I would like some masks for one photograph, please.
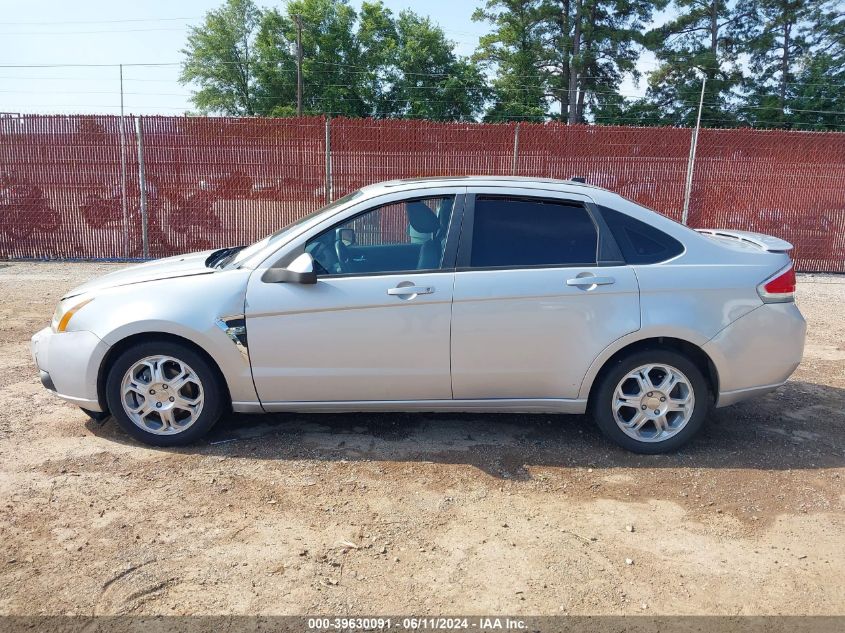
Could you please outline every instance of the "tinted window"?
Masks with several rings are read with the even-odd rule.
[[[586,209],[582,206],[554,201],[478,196],[475,203],[472,244],[470,262],[472,267],[557,265],[578,264],[592,264],[596,263],[597,231]]]
[[[365,274],[437,269],[441,267],[448,226],[455,199],[450,196],[396,202],[380,206],[339,223],[308,241],[305,248],[314,258],[317,274]]]
[[[630,264],[645,264],[661,262],[671,258],[683,252],[684,247],[678,240],[647,224],[625,214],[601,205],[601,212],[617,243],[626,262]]]

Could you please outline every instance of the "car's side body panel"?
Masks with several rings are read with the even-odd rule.
[[[583,414],[587,407],[587,400],[556,398],[486,398],[484,399],[457,399],[435,400],[424,399],[410,400],[360,400],[338,401],[333,400],[317,401],[288,401],[263,403],[265,410],[271,412],[391,412],[395,411],[412,412],[490,412]]]

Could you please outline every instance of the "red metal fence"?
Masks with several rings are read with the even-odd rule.
[[[679,220],[681,216],[691,136],[689,129],[533,124],[485,124],[395,120],[300,118],[272,119],[82,116],[25,116],[0,119],[0,258],[125,259],[160,256],[211,247],[249,243],[335,198],[370,182],[409,176],[491,174],[566,178],[578,175]],[[754,130],[703,130],[699,136],[689,215],[689,225],[762,231],[795,243],[794,254],[799,270],[845,272],[845,134]],[[146,210],[146,223],[141,222],[141,208]]]

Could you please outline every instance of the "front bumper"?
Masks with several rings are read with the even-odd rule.
[[[727,326],[702,348],[714,362],[719,376],[719,393],[716,407],[726,406],[770,391],[783,384],[796,369],[802,358],[806,333],[806,323],[795,303],[769,303],[758,307]]]
[[[33,336],[30,343],[30,350],[41,377],[42,385],[60,397],[80,407],[96,412],[102,411],[97,392],[97,378],[101,364],[108,350],[108,345],[91,332],[83,331],[73,331],[56,334],[48,326]]]

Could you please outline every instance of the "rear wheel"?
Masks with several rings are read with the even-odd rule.
[[[699,368],[685,356],[674,351],[654,349],[637,352],[616,360],[600,379],[591,404],[594,417],[603,434],[622,447],[635,452],[649,454],[673,451],[689,441],[701,428],[709,412],[711,397],[707,381]]]
[[[204,357],[185,345],[167,341],[138,344],[126,350],[116,359],[109,372],[106,383],[106,396],[110,411],[123,430],[142,442],[157,446],[179,446],[192,443],[207,433],[218,420],[223,410],[222,386],[216,373]]]

